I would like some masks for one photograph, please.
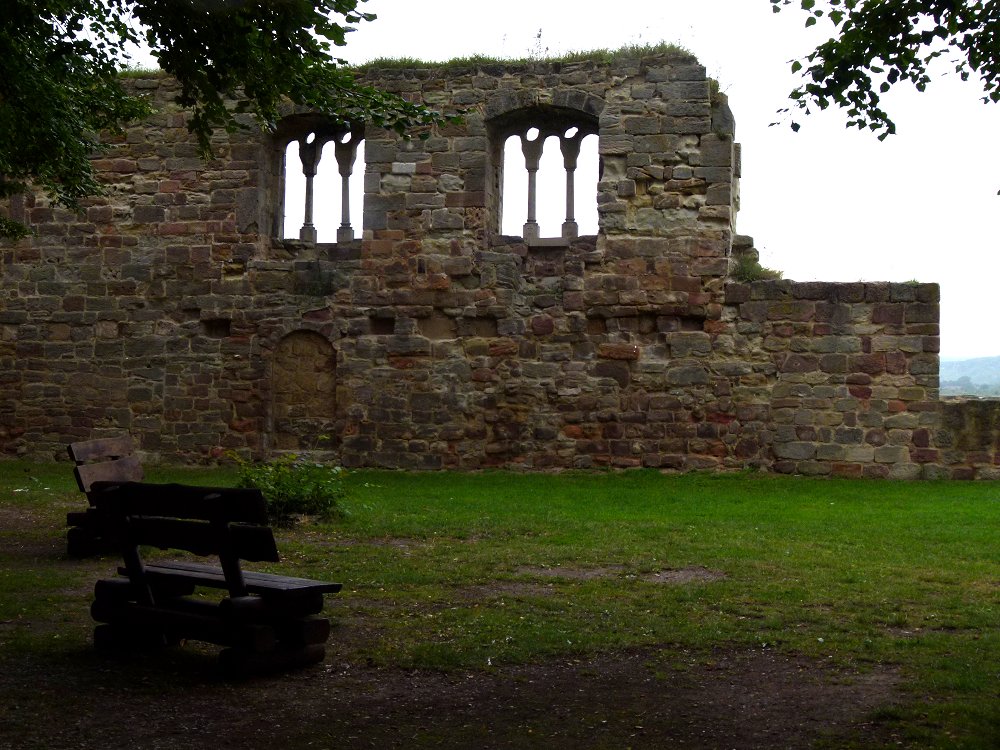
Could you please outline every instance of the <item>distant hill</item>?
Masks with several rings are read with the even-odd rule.
[[[941,395],[965,395],[1000,396],[1000,356],[951,361],[941,360],[940,367]]]

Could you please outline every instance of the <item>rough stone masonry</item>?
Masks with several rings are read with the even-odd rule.
[[[214,158],[200,159],[169,78],[151,75],[131,84],[154,99],[158,112],[93,160],[106,192],[75,213],[53,206],[38,194],[16,197],[3,209],[34,228],[29,240],[0,243],[0,453],[9,456],[61,456],[67,442],[129,431],[150,460],[213,461],[229,450],[260,457],[282,451],[320,451],[349,465],[423,469],[645,467],[682,470],[757,467],[780,472],[850,476],[997,478],[998,409],[989,404],[944,404],[938,399],[939,291],[936,284],[736,282],[728,275],[735,256],[754,252],[750,240],[734,233],[741,162],[733,116],[695,59],[682,53],[600,62],[550,62],[371,70],[362,73],[378,85],[447,112],[466,111],[462,124],[439,126],[409,140],[360,122],[343,125],[291,110],[272,135],[255,130],[216,137]],[[503,198],[505,140],[518,135],[530,167],[533,129],[558,138],[577,213],[597,202],[598,234],[579,235],[571,204],[560,236],[545,238],[527,218],[522,236],[500,235]],[[305,173],[315,146],[339,144],[326,162],[343,173],[363,137],[364,210],[332,243],[284,238],[285,145],[299,142]],[[580,136],[597,134],[601,174],[598,185],[571,185]]]

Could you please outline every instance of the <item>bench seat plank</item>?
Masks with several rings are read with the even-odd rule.
[[[338,593],[342,588],[342,584],[259,572],[243,571],[243,576],[249,592],[261,595],[297,595],[313,593]],[[190,581],[200,585],[217,588],[228,588],[224,572],[217,566],[180,561],[165,562],[145,565],[145,573],[152,581],[158,578]]]

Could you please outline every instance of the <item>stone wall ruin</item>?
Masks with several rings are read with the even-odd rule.
[[[410,141],[360,122],[347,127],[292,111],[272,135],[253,130],[216,137],[214,158],[199,158],[170,79],[151,75],[132,84],[155,99],[157,113],[116,140],[93,163],[106,192],[72,213],[31,194],[12,201],[5,210],[32,225],[33,238],[0,244],[0,453],[7,456],[61,456],[67,442],[129,430],[149,460],[212,461],[229,451],[258,456],[284,451],[320,451],[350,465],[423,469],[649,467],[683,470],[757,467],[787,473],[908,478],[997,476],[997,434],[975,439],[938,400],[938,288],[935,284],[737,282],[728,276],[734,256],[755,251],[734,229],[739,200],[740,151],[730,110],[693,57],[667,54],[640,59],[368,70],[363,74],[381,86],[444,111],[466,110],[463,124],[437,126]],[[568,176],[576,134],[597,134],[601,173],[597,186],[577,183],[559,236],[543,236],[526,214],[522,236],[500,235],[503,200],[502,142],[517,134],[531,162],[530,128],[560,138]],[[348,131],[355,148],[364,139],[364,211],[338,230],[336,243],[315,242],[307,220],[297,235],[284,225],[285,155],[292,141],[308,156],[317,141],[341,143],[331,163],[344,178]],[[589,205],[598,213],[598,234],[580,235],[571,213]]]

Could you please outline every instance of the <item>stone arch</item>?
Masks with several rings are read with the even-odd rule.
[[[329,450],[337,446],[336,352],[328,339],[320,334],[306,330],[296,330],[283,337],[274,349],[271,366],[270,389],[271,395],[270,448],[280,451]]]
[[[561,153],[566,194],[565,217],[559,239],[569,241],[577,236],[576,210],[577,206],[591,208],[586,200],[581,201],[575,196],[574,177],[582,141],[592,135],[599,135],[599,116],[604,107],[604,100],[584,92],[572,90],[505,92],[494,96],[486,103],[487,122],[490,144],[487,204],[493,219],[493,230],[500,234],[504,209],[504,181],[505,144],[519,141],[528,177],[526,214],[522,235],[529,242],[541,240],[536,214],[536,193],[534,177],[543,154],[554,148]],[[596,214],[596,184],[593,209]],[[509,207],[518,212],[521,207]],[[600,172],[599,158],[596,168]]]

